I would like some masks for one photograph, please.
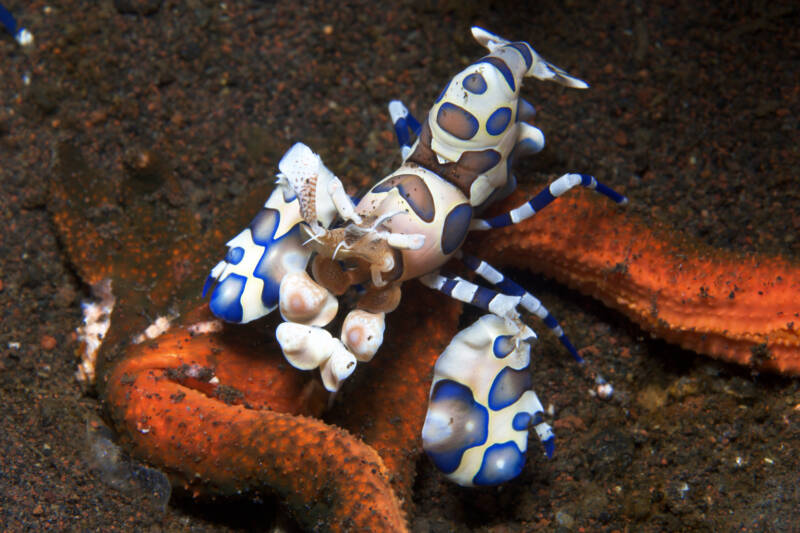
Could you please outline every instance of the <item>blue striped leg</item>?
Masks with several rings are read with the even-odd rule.
[[[525,341],[537,339],[535,332],[522,322],[519,318],[517,307],[521,302],[521,296],[503,294],[495,290],[480,286],[459,277],[450,277],[441,274],[437,271],[418,278],[423,285],[441,292],[459,301],[473,305],[483,310],[515,322],[520,331],[517,337],[518,341]]]
[[[390,115],[395,131],[398,143],[401,148],[401,153],[404,160],[411,151],[412,144],[409,133],[409,129],[415,136],[419,136],[421,129],[421,123],[413,116],[402,102],[398,100],[392,100],[388,105]]]
[[[594,177],[584,174],[565,174],[554,181],[530,200],[518,207],[506,213],[487,219],[473,219],[469,230],[485,230],[504,227],[521,222],[531,217],[551,203],[557,198],[574,187],[579,185],[596,191],[606,196],[618,204],[623,205],[627,204],[628,199],[609,187],[596,181]]]
[[[459,301],[473,305],[483,310],[502,317],[517,318],[518,314],[516,307],[521,303],[521,297],[506,295],[492,289],[482,287],[459,277],[452,277],[443,275],[438,272],[433,272],[419,278],[422,283],[429,288],[437,290]]]
[[[556,319],[537,298],[528,292],[521,286],[481,259],[472,256],[459,251],[456,256],[469,268],[487,281],[500,289],[505,294],[520,297],[522,306],[529,312],[540,318],[544,323],[558,338],[561,343],[579,364],[584,362]]]
[[[580,364],[584,362],[555,319],[536,298],[486,263],[475,258],[471,258],[478,266],[472,266],[464,259],[465,264],[487,280],[504,290],[520,294],[504,294],[495,290],[479,286],[459,277],[448,277],[436,272],[422,276],[419,280],[428,287],[439,291],[457,300],[473,305],[497,315],[514,321],[521,332],[517,341],[527,341],[536,338],[536,334],[520,320],[517,306],[521,305],[530,312],[540,317],[544,314],[544,322],[558,337],[560,341]],[[595,387],[592,394],[605,400],[611,398],[615,389],[599,372],[582,364],[583,373],[594,381]]]

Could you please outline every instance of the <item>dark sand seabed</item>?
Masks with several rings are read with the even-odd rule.
[[[587,171],[629,195],[635,213],[662,220],[708,244],[748,254],[779,254],[796,260],[800,255],[799,123],[800,111],[800,10],[795,2],[731,2],[728,7],[690,2],[499,2],[413,2],[392,6],[250,1],[3,1],[36,36],[35,48],[26,52],[5,34],[0,39],[0,212],[5,228],[0,237],[0,530],[226,531],[269,527],[275,520],[274,502],[198,502],[177,493],[165,509],[146,494],[112,489],[87,467],[86,420],[103,412],[97,398],[84,394],[75,379],[75,327],[80,321],[80,301],[88,297],[58,243],[47,212],[47,192],[60,142],[76,146],[92,167],[115,183],[126,179],[125,161],[143,149],[162,156],[180,192],[171,199],[177,206],[195,209],[206,225],[229,215],[230,202],[273,177],[279,156],[296,140],[310,144],[345,182],[360,187],[389,172],[400,162],[384,105],[399,96],[421,117],[449,78],[483,53],[467,31],[475,23],[509,38],[529,40],[542,55],[593,85],[585,93],[530,81],[523,92],[538,108],[536,123],[547,135],[548,148],[518,168],[519,181],[543,184],[566,171]],[[470,491],[446,484],[427,461],[420,462],[412,527],[417,531],[631,530],[797,531],[800,518],[800,389],[798,379],[753,373],[652,339],[624,317],[553,282],[515,272],[555,312],[579,349],[584,347],[615,382],[618,396],[607,404],[592,398],[558,343],[545,332],[536,351],[534,383],[542,402],[554,404],[558,451],[550,462],[533,453],[521,477],[501,489]],[[124,4],[152,5],[149,16],[125,13]]]

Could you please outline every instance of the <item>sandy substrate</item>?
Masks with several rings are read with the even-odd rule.
[[[199,504],[179,493],[165,508],[146,494],[109,488],[106,476],[88,471],[87,420],[102,415],[101,401],[83,392],[74,377],[80,302],[89,295],[61,250],[47,213],[47,193],[59,145],[75,145],[91,167],[116,184],[129,179],[125,164],[147,149],[160,157],[172,184],[165,193],[177,208],[192,208],[206,225],[230,214],[229,203],[274,175],[279,157],[295,140],[307,143],[355,190],[390,172],[399,161],[385,106],[391,98],[401,98],[421,117],[449,77],[482,54],[467,28],[476,23],[509,38],[529,40],[542,55],[593,85],[587,92],[528,82],[524,94],[539,110],[535,123],[546,133],[548,148],[518,169],[520,181],[543,184],[566,171],[587,171],[630,196],[632,211],[667,223],[711,245],[744,253],[800,257],[799,118],[800,114],[800,11],[791,1],[718,8],[715,3],[641,2],[536,2],[522,8],[511,2],[415,2],[383,8],[368,2],[330,8],[330,3],[179,1],[3,1],[34,34],[35,44],[25,51],[6,33],[0,37],[0,210],[5,229],[0,235],[0,410],[0,529],[227,531],[271,526],[276,515],[273,502],[225,501]],[[521,272],[515,275],[557,315],[573,340],[613,378],[618,395],[611,402],[596,401],[553,337],[541,335],[533,382],[544,404],[552,404],[559,448],[552,461],[533,456],[519,479],[501,489],[471,491],[445,484],[427,461],[421,461],[412,526],[415,531],[644,530],[786,531],[796,528],[800,498],[800,389],[797,379],[752,373],[652,339],[623,317],[570,290]]]

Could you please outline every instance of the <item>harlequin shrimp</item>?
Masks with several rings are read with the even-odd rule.
[[[342,183],[310,148],[298,142],[280,159],[276,188],[249,226],[227,243],[228,255],[212,269],[204,288],[204,295],[211,290],[210,308],[219,318],[239,324],[255,320],[278,308],[284,321],[275,332],[287,361],[301,370],[319,368],[324,387],[335,392],[358,364],[371,360],[383,342],[385,315],[398,307],[403,282],[416,279],[429,287],[489,313],[455,336],[436,363],[427,416],[422,431],[423,447],[438,468],[460,485],[497,485],[518,475],[524,463],[529,428],[533,426],[549,457],[553,452],[554,435],[543,419],[543,407],[530,385],[530,344],[537,336],[522,320],[521,310],[540,317],[577,361],[582,360],[556,320],[536,298],[488,264],[459,250],[469,232],[504,227],[528,219],[574,186],[588,187],[623,205],[626,198],[587,175],[566,173],[517,209],[486,219],[478,216],[489,205],[509,195],[517,185],[510,169],[518,157],[540,151],[544,145],[543,132],[526,122],[534,116],[534,107],[519,96],[523,78],[532,77],[575,88],[588,88],[587,84],[544,60],[526,42],[510,42],[476,26],[471,33],[490,53],[455,76],[440,94],[423,123],[414,118],[400,101],[390,102],[389,109],[403,157],[402,165],[355,202],[346,194]],[[488,288],[439,270],[450,259],[460,262],[495,288]],[[338,338],[325,329],[338,313],[338,297],[347,294],[357,299],[354,308],[345,316]]]

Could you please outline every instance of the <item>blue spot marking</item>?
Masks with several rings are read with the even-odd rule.
[[[516,370],[510,367],[505,367],[496,377],[491,387],[488,397],[488,405],[493,410],[499,410],[511,405],[519,399],[524,392],[531,389],[531,381],[530,374],[527,368]]]
[[[474,94],[482,94],[486,91],[487,87],[486,81],[480,73],[473,73],[464,78],[462,82],[463,87],[468,91]]]
[[[269,208],[264,208],[254,217],[249,226],[252,234],[252,238],[254,242],[262,246],[267,246],[273,238],[278,227],[280,219],[280,214],[277,210]]]
[[[520,412],[515,415],[512,421],[512,429],[519,431],[523,431],[527,430],[530,425],[531,419],[531,415],[526,412]]]
[[[236,247],[230,248],[225,258],[225,261],[233,265],[238,264],[242,259],[244,255],[245,251],[242,247]]]
[[[507,356],[514,350],[515,346],[511,335],[501,335],[496,337],[493,343],[493,352],[496,358],[503,358]]]
[[[510,442],[495,444],[487,448],[484,454],[481,468],[473,479],[474,485],[487,486],[497,485],[512,479],[520,474],[524,465],[525,457],[523,453],[519,450],[514,442]]]
[[[513,74],[505,62],[500,58],[492,56],[488,56],[481,59],[478,63],[487,63],[495,67],[501,74],[504,77],[512,92],[516,92],[516,86]]]
[[[496,166],[500,162],[501,158],[500,153],[493,149],[489,149],[481,151],[464,151],[459,159],[459,164],[463,166],[467,169],[477,174],[482,174]]]
[[[441,128],[459,139],[466,140],[473,138],[479,129],[479,124],[477,119],[465,109],[453,104],[449,102],[445,102],[440,107],[437,114],[437,123]]]
[[[388,179],[374,187],[371,192],[378,193],[386,193],[397,187],[398,191],[412,209],[416,215],[426,222],[431,223],[435,216],[435,203],[430,189],[423,179],[416,175],[410,174],[402,174]]]
[[[280,281],[272,278],[268,276],[264,276],[263,279],[264,284],[261,297],[264,306],[271,309],[278,305],[279,295]],[[254,274],[257,275],[258,271]]]
[[[518,153],[514,155],[517,157],[521,155],[529,155],[537,153],[544,147],[539,145],[529,138],[525,138],[520,141],[515,147],[514,151]]]
[[[237,274],[230,274],[215,288],[212,294],[210,302],[210,308],[214,315],[228,322],[241,323],[243,315],[243,309],[241,303],[241,297],[244,291],[247,280],[245,277]]]
[[[492,113],[492,114],[487,121],[486,126],[487,131],[492,135],[498,135],[504,132],[511,120],[512,113],[510,108],[506,107],[501,107]]]
[[[296,200],[297,197],[295,192],[294,191],[291,187],[283,187],[283,192],[284,202],[288,204]]]
[[[269,243],[253,272],[253,276],[263,280],[263,285],[261,297],[263,305],[269,309],[273,309],[278,305],[280,280],[275,280],[271,275],[273,265],[271,261],[272,257],[270,254],[271,247],[288,238],[292,238],[298,234],[300,230],[300,224],[296,224],[290,231],[278,239]]]
[[[441,248],[446,256],[456,251],[462,244],[469,230],[469,224],[472,218],[472,208],[468,202],[457,206],[451,210],[446,217],[443,225],[441,241]]]
[[[529,48],[526,43],[522,42],[513,42],[506,46],[514,49],[521,54],[526,64],[526,68],[528,69],[531,67],[533,58]]]
[[[458,467],[465,451],[470,448],[484,444],[488,436],[488,411],[481,405],[475,402],[471,391],[468,387],[451,380],[441,380],[435,385],[431,396],[430,405],[440,402],[451,402],[460,405],[458,409],[470,413],[464,417],[478,420],[472,432],[464,434],[464,439],[453,451],[439,452],[433,452],[426,450],[426,453],[431,459],[439,470],[447,474],[454,472]]]

